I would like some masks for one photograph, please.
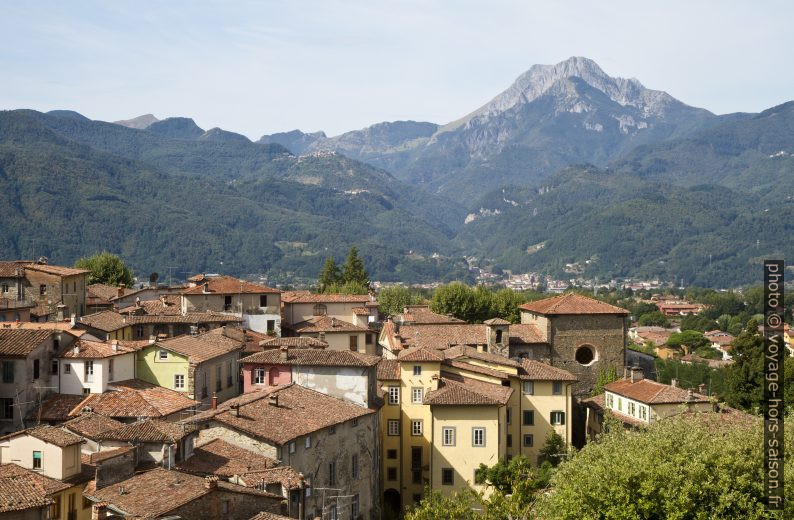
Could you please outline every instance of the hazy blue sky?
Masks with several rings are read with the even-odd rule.
[[[168,1],[24,2],[0,0],[0,108],[74,109],[93,119],[116,120],[153,112],[157,117],[190,116],[205,129],[218,126],[257,138],[262,134],[299,128],[306,131],[324,130],[331,135],[386,120],[407,119],[447,122],[468,113],[493,97],[534,63],[555,63],[573,55],[591,57],[610,75],[639,78],[647,87],[665,90],[682,101],[718,112],[757,111],[794,98],[794,30],[794,1],[761,2],[515,1],[271,1]]]

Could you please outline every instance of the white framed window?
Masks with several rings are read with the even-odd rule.
[[[422,369],[421,365],[414,365],[413,368],[413,375],[416,376],[420,376],[422,373]]]
[[[294,441],[290,441],[288,445],[288,450],[290,454],[294,454],[296,450],[296,444]]]
[[[456,431],[455,427],[442,427],[442,446],[455,446],[456,442]]]
[[[423,398],[423,388],[419,387],[413,387],[412,390],[412,403],[415,404],[422,404]]]
[[[411,435],[416,436],[422,435],[423,431],[423,421],[421,420],[412,420],[411,423]]]
[[[562,382],[560,381],[555,381],[553,382],[552,393],[554,395],[561,395],[562,393]]]
[[[309,436],[308,435],[305,439],[305,447],[306,449],[311,448],[311,437]]]
[[[64,373],[67,374],[71,374],[71,365],[68,363],[64,363]]]
[[[399,420],[389,419],[387,425],[387,432],[389,436],[400,436],[400,424]]]
[[[523,443],[524,447],[533,447],[534,445],[534,438],[532,434],[525,434],[523,437]]]
[[[255,368],[253,372],[253,383],[259,385],[265,384],[265,368]]]
[[[522,391],[524,395],[533,395],[534,393],[534,382],[532,381],[524,381],[522,384]]]
[[[641,405],[639,408],[640,418],[644,420],[647,420],[647,407]]]
[[[109,381],[113,381],[114,375],[113,371],[114,367],[114,358],[113,360],[112,358],[108,360],[108,377]]]
[[[477,447],[485,447],[485,427],[472,427],[472,446]]]
[[[552,425],[565,425],[565,411],[552,411],[550,415],[550,421]]]
[[[388,389],[388,403],[391,405],[395,405],[399,404],[400,387],[396,386],[390,386]]]
[[[184,389],[185,385],[185,376],[182,374],[175,374],[174,377],[174,389]]]
[[[93,360],[85,360],[84,365],[84,371],[85,375],[84,380],[86,382],[93,382],[94,369],[93,364]]]
[[[158,360],[167,360],[168,358],[168,351],[161,349],[158,352]]]
[[[454,485],[454,472],[452,468],[442,468],[442,485],[450,485],[448,486]]]

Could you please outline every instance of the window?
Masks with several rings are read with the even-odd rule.
[[[423,429],[423,421],[421,420],[412,420],[411,423],[411,435],[415,436],[422,435]]]
[[[114,360],[109,358],[108,363],[108,375],[109,381],[113,381],[113,376]]]
[[[259,302],[259,306],[262,307],[267,307],[268,305],[267,299],[267,295],[260,295]]]
[[[579,364],[587,366],[592,363],[595,359],[595,354],[594,350],[591,346],[587,345],[583,345],[578,348],[575,353],[575,359]]]
[[[442,468],[442,485],[447,485],[449,486],[454,485],[454,472],[452,468]]]
[[[618,397],[618,404],[617,409],[620,411],[622,411],[622,398],[620,397]]]
[[[512,424],[512,407],[507,407],[506,410],[506,420],[507,424]]]
[[[311,448],[312,443],[311,442],[311,437],[309,436],[308,435],[305,439],[305,449],[307,449]]]
[[[534,393],[534,382],[532,381],[524,381],[522,384],[522,390],[523,394],[528,395],[533,395]]]
[[[227,388],[229,388],[233,386],[232,366],[232,362],[227,363],[227,375],[226,384]]]
[[[135,338],[138,339],[142,339],[144,336],[145,330],[143,325],[139,325],[135,327]]]
[[[5,283],[3,284],[2,285],[2,292],[4,293],[8,293],[9,291],[9,285]]]
[[[61,518],[60,511],[61,513],[61,496],[59,495],[52,496],[53,502],[50,506],[50,510],[49,519],[57,519]]]
[[[647,407],[645,406],[640,406],[639,410],[640,414],[640,418],[644,420],[647,420]]]
[[[305,496],[309,498],[312,494],[312,480],[311,475],[307,474],[305,478]]]
[[[456,429],[453,427],[442,427],[442,446],[455,446],[456,442]]]
[[[552,411],[550,415],[550,421],[552,425],[565,425],[565,412],[561,411]]]
[[[160,349],[158,353],[158,359],[161,360],[167,360],[168,358],[168,351]]]
[[[359,513],[359,494],[355,494],[352,498],[351,508],[352,518],[354,519],[358,517]]]
[[[485,427],[473,427],[472,430],[472,446],[477,447],[485,447]]]
[[[525,434],[523,437],[523,443],[524,447],[533,447],[534,443],[534,438],[532,434]]]
[[[398,436],[400,435],[400,431],[399,420],[395,420],[391,419],[389,420],[388,421],[388,435],[391,436]]]
[[[628,411],[629,415],[634,415],[635,413],[635,403],[633,402],[629,402],[628,405]]]
[[[13,398],[0,398],[0,419],[13,419]]]
[[[33,451],[33,466],[32,464],[33,469],[41,469],[42,467],[42,455],[41,451]]]
[[[374,343],[374,334],[367,333],[366,335],[365,333],[365,340],[367,345]]]
[[[218,392],[222,390],[222,366],[223,365],[219,364],[216,367],[215,382],[216,384],[215,383],[216,392]]]
[[[232,303],[232,295],[228,295],[224,297],[224,311],[231,311],[233,306]]]
[[[395,467],[388,467],[387,470],[387,480],[390,481],[396,481],[397,479],[397,468]]]
[[[204,398],[208,397],[208,375],[206,371],[202,373],[202,388],[201,397]]]
[[[40,376],[40,360],[38,359],[34,359],[33,362],[33,379],[38,379]]]
[[[523,413],[523,420],[522,422],[524,426],[533,426],[534,424],[534,411],[532,410],[524,410]]]
[[[256,384],[261,385],[265,384],[265,369],[263,368],[256,368],[253,372],[253,383]]]
[[[507,434],[506,439],[506,447],[511,448],[512,446],[512,436],[511,434]]]
[[[336,462],[332,460],[329,464],[329,486],[333,486],[336,485]]]
[[[351,458],[351,475],[353,479],[358,479],[359,477],[359,461],[358,456],[357,454],[353,454]]]
[[[64,373],[66,374],[70,374],[71,372],[71,365],[67,363],[65,363],[64,366]]]
[[[296,444],[294,441],[290,441],[288,445],[288,450],[290,454],[294,454],[296,450]]]
[[[397,450],[395,449],[388,449],[387,452],[387,459],[396,459],[397,457]]]
[[[228,500],[223,500],[222,505],[222,511],[225,515],[229,513],[230,509],[230,501]]]
[[[14,361],[2,361],[2,368],[3,374],[2,379],[4,383],[14,383],[15,370]]]
[[[422,368],[421,365],[414,365],[413,368],[413,375],[416,376],[421,376],[422,372]]]
[[[322,316],[327,314],[327,309],[326,305],[322,304],[315,304],[313,308],[313,315],[316,316]]]
[[[175,375],[174,376],[174,389],[184,389],[185,385],[185,376],[181,374],[177,374]]]
[[[422,464],[422,446],[413,446],[411,449],[411,470],[421,470]]]
[[[395,405],[399,404],[400,387],[396,386],[390,386],[388,389],[388,394],[389,396],[388,401],[390,405]]]
[[[552,393],[554,395],[561,395],[562,393],[562,382],[560,381],[555,381],[553,382]]]
[[[41,296],[42,296],[46,295],[47,291],[47,288],[45,284],[40,284],[39,288],[39,292]]]
[[[331,505],[330,508],[330,520],[338,520],[337,511],[337,506],[335,505]]]
[[[412,403],[415,404],[422,404],[423,396],[423,388],[419,387],[413,387],[412,390]]]
[[[85,360],[84,365],[84,382],[93,382],[94,369],[93,364],[93,360]]]
[[[352,351],[357,351],[358,349],[358,335],[351,335],[349,338],[349,349]]]
[[[496,333],[496,342],[497,344],[501,344],[502,342],[503,331],[501,330],[497,330]]]
[[[614,405],[614,396],[611,394],[607,393],[606,396],[606,403],[607,407],[612,408]]]
[[[421,469],[412,469],[411,471],[412,479],[412,483],[415,484],[422,484],[422,474]]]

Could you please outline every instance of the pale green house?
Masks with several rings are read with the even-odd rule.
[[[224,335],[224,327],[198,335],[186,335],[155,342],[138,351],[137,366],[137,377],[145,381],[186,394],[189,398],[201,401],[202,405],[211,405],[213,396],[217,397],[217,402],[222,402],[241,393],[240,386],[238,361],[244,346],[243,342]]]

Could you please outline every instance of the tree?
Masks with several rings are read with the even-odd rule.
[[[116,286],[121,285],[127,287],[131,287],[134,281],[132,272],[124,263],[119,256],[104,251],[101,253],[86,257],[81,258],[74,264],[77,268],[89,270],[88,279],[87,281],[89,285],[98,283]]]
[[[670,321],[661,311],[657,310],[642,314],[638,320],[638,326],[649,326],[670,327]]]
[[[710,345],[710,341],[704,336],[702,332],[693,330],[684,330],[684,331],[671,334],[667,341],[667,345],[674,348],[679,348],[686,346],[689,350],[691,352],[699,348]]]
[[[551,431],[547,436],[546,442],[539,452],[541,460],[546,461],[551,465],[557,467],[562,460],[563,455],[569,453],[562,436],[555,431]]]
[[[446,496],[437,491],[431,491],[428,487],[420,503],[405,514],[405,520],[447,520],[451,518],[465,520],[474,520],[481,517],[473,510],[479,506],[479,496],[470,489],[466,489]]]
[[[380,290],[378,294],[378,302],[380,311],[387,315],[395,315],[401,313],[406,306],[420,304],[423,300],[420,296],[411,292],[411,290],[403,286],[397,285],[391,287],[387,287]]]
[[[598,395],[604,392],[604,386],[618,379],[617,371],[615,365],[611,365],[607,367],[599,367],[598,369],[596,382],[592,391],[592,396]]]
[[[460,282],[453,282],[449,284],[440,286],[434,291],[431,303],[431,309],[438,314],[450,315],[469,322],[473,322],[477,313],[476,305],[473,293],[468,286]]]
[[[765,504],[763,481],[763,423],[751,417],[738,417],[732,421],[726,421],[716,415],[704,413],[671,417],[653,424],[642,432],[625,431],[621,428],[612,428],[595,442],[589,443],[558,468],[551,479],[551,492],[541,495],[531,517],[565,520],[594,519],[632,519],[645,518],[708,519],[739,518],[751,520],[770,518],[764,510]],[[784,471],[787,508],[779,518],[794,518],[794,460],[786,458]],[[790,416],[786,423],[785,449],[794,450],[794,422]]]
[[[764,397],[763,385],[764,375],[764,339],[758,330],[758,323],[751,319],[744,330],[732,344],[732,355],[733,363],[728,367],[726,377],[726,402],[732,406],[746,410],[757,410],[763,405]],[[787,352],[784,347],[783,352]]]
[[[338,267],[337,267],[334,259],[332,256],[328,256],[325,261],[324,266],[318,278],[318,291],[322,293],[327,291],[328,288],[340,282],[341,278]]]
[[[342,281],[345,283],[353,283],[369,287],[369,277],[364,267],[363,261],[359,258],[357,249],[355,246],[351,246],[349,253],[342,270]]]

